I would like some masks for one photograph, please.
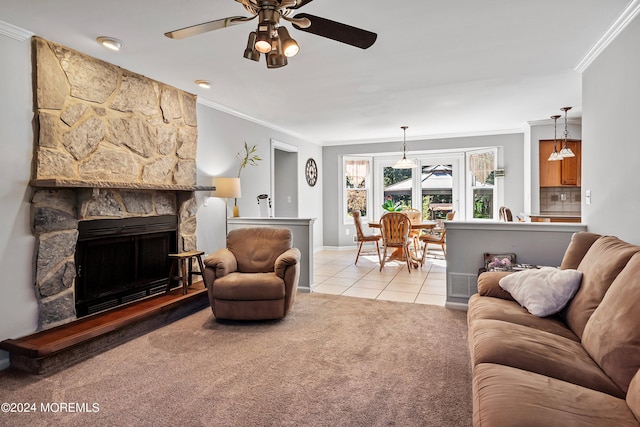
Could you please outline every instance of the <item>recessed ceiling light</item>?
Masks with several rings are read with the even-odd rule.
[[[195,80],[195,83],[200,87],[205,89],[209,89],[210,88],[212,84],[210,81],[206,80]]]
[[[123,44],[120,40],[117,39],[112,37],[101,36],[96,39],[102,46],[103,46],[108,49],[115,51],[119,51],[121,48]]]

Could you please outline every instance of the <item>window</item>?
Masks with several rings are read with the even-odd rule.
[[[390,201],[394,205],[398,204],[403,208],[412,208],[413,182],[413,169],[398,169],[388,166],[383,166],[383,198],[384,202]]]
[[[343,193],[345,198],[344,205],[346,208],[344,212],[344,223],[353,222],[353,217],[352,212],[358,209],[361,213],[361,217],[366,218],[368,215],[368,211],[370,203],[370,173],[371,169],[370,164],[370,159],[356,158],[344,158],[344,176],[343,180],[344,186]]]
[[[469,201],[471,205],[472,219],[494,219],[496,216],[496,193],[495,176],[497,149],[488,149],[490,150],[476,151],[467,153],[467,158],[469,182],[470,189],[469,193],[471,198]]]

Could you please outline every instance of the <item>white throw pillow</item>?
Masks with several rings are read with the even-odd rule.
[[[539,317],[545,317],[556,313],[563,309],[577,291],[581,283],[582,272],[570,269],[561,270],[553,267],[543,267],[539,269],[530,269],[508,275],[499,280],[500,287],[509,292],[515,300],[532,314]]]

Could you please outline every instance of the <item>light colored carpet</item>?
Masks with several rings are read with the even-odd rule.
[[[31,376],[11,369],[0,372],[0,402],[35,403],[36,413],[0,413],[0,425],[21,426],[65,425],[200,426],[470,426],[472,413],[470,364],[466,338],[466,313],[441,307],[317,294],[298,294],[294,307],[284,320],[246,323],[217,321],[208,308],[48,377]],[[74,409],[97,408],[99,412],[42,412],[60,408],[60,403],[71,403]]]

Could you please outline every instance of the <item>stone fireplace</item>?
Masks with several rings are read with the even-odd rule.
[[[197,129],[196,96],[34,36],[32,44],[34,56],[35,147],[32,180],[32,222],[36,245],[34,260],[35,293],[39,304],[39,331],[76,320],[76,284],[79,280],[76,260],[83,255],[76,252],[80,232],[90,221],[143,219],[152,218],[151,223],[163,222],[162,218],[175,218],[175,243],[151,243],[154,251],[196,249],[196,210],[195,191],[212,189],[196,186],[196,167]],[[167,266],[165,258],[149,265],[160,270]],[[151,280],[157,287],[162,271]],[[83,288],[83,294],[95,293]]]

